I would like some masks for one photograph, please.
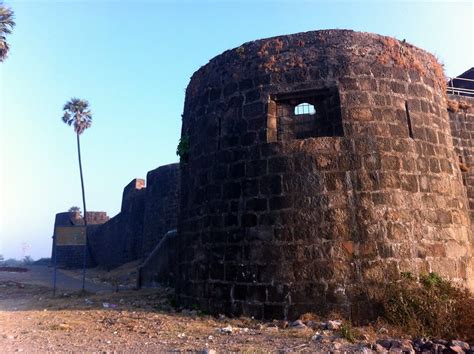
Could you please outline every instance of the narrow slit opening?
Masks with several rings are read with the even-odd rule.
[[[408,104],[406,100],[405,103],[406,117],[407,121],[409,137],[413,139],[414,138],[413,133],[411,119],[408,107]]]

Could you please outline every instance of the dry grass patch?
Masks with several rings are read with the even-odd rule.
[[[405,333],[414,336],[453,338],[468,340],[474,339],[474,296],[467,289],[457,286],[442,278],[437,273],[432,273],[415,278],[411,273],[402,273],[401,280],[388,285],[380,300],[384,311],[383,316],[390,324],[402,328]]]

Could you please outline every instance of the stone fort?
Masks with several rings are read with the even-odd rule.
[[[462,81],[462,90],[448,92],[442,68],[434,56],[406,42],[383,36],[346,30],[323,30],[276,37],[250,42],[221,54],[194,73],[186,90],[181,137],[190,144],[179,164],[163,166],[148,173],[147,180],[134,180],[124,189],[121,212],[109,220],[105,213],[88,213],[88,263],[110,269],[133,260],[141,260],[139,286],[168,285],[174,287],[179,303],[184,306],[197,306],[205,311],[270,319],[281,318],[293,319],[306,312],[322,313],[337,310],[355,319],[372,317],[375,310],[370,298],[385,282],[397,279],[401,272],[424,273],[435,272],[474,290],[474,104],[472,81]],[[57,247],[56,258],[59,265],[67,267],[79,266],[74,260],[82,257],[83,247],[68,243]],[[56,227],[76,227],[82,223],[81,217],[72,213],[61,213],[56,216]],[[464,77],[474,79],[472,68]]]

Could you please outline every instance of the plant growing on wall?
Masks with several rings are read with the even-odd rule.
[[[3,1],[0,0],[0,62],[2,62],[6,59],[9,50],[9,46],[6,40],[6,35],[10,34],[15,24],[14,20],[13,22],[14,15],[13,11],[9,8],[8,8],[3,5]]]
[[[92,114],[90,110],[88,101],[76,98],[73,98],[65,104],[63,108],[64,113],[62,119],[63,122],[73,127],[76,134],[78,156],[82,194],[84,215],[83,213],[84,226],[87,226],[85,192],[82,168],[80,145],[80,135],[92,125]],[[87,247],[87,234],[86,237],[86,241],[84,247],[83,276],[83,281],[82,288],[84,291],[85,281],[85,274]]]
[[[73,207],[69,208],[68,212],[77,213],[81,214],[81,210],[80,207],[75,206],[71,206]]]
[[[180,162],[186,163],[188,161],[189,155],[189,136],[185,135],[183,135],[180,139],[177,148],[176,153],[180,158]]]

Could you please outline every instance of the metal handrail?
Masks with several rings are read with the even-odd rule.
[[[474,89],[472,89],[460,87],[455,86],[455,80],[470,82],[474,83],[474,79],[470,79],[464,78],[454,77],[456,78],[449,78],[448,82],[447,83],[447,93],[450,94],[457,95],[461,95],[474,96]]]

